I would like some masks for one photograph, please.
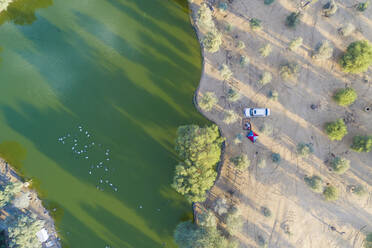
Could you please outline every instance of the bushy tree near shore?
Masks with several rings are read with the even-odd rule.
[[[44,222],[40,220],[37,220],[35,215],[31,216],[24,215],[20,215],[15,220],[8,224],[8,230],[7,228],[9,239],[9,248],[21,248],[25,247],[30,248],[40,248],[41,244],[37,238],[36,233],[42,229],[44,225]]]
[[[358,135],[353,138],[353,142],[351,146],[352,150],[356,151],[357,152],[370,152],[372,149],[372,136],[362,136]]]
[[[179,126],[177,133],[176,146],[175,148],[183,162],[176,166],[175,175],[173,180],[172,187],[179,193],[185,196],[189,202],[201,202],[205,200],[206,196],[206,191],[212,187],[217,175],[216,166],[220,159],[222,143],[224,140],[220,135],[217,125],[208,126],[202,128],[196,125],[187,125],[185,126]]]

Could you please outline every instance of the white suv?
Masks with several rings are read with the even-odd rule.
[[[245,108],[244,111],[244,115],[247,117],[265,117],[270,115],[270,109],[266,108]]]

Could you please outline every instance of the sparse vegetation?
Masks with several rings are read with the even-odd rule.
[[[323,187],[322,186],[322,179],[318,176],[314,175],[310,177],[306,176],[304,179],[305,183],[315,192],[319,193],[322,192]]]
[[[263,134],[267,136],[271,136],[273,133],[273,127],[267,123],[264,123],[259,129],[259,131]]]
[[[355,90],[352,88],[348,87],[348,88],[341,89],[336,92],[333,98],[340,106],[348,106],[352,104],[357,98],[357,94]]]
[[[202,110],[207,111],[211,111],[215,105],[216,105],[218,101],[216,96],[214,92],[205,92],[205,93],[200,99],[198,103],[198,104]]]
[[[358,136],[360,135],[353,137],[353,143],[351,147],[351,149],[357,152],[370,152],[372,149],[372,136]]]
[[[271,100],[276,101],[278,100],[279,95],[278,91],[274,90],[272,90],[270,91],[268,96]]]
[[[342,27],[338,30],[339,34],[345,37],[346,37],[352,34],[355,30],[355,26],[353,24],[349,23],[347,24],[346,25]]]
[[[220,135],[217,125],[202,128],[196,125],[187,125],[185,126],[180,126],[177,131],[176,145],[175,149],[182,161],[175,167],[175,175],[173,180],[172,187],[179,193],[185,196],[189,202],[201,202],[205,200],[206,191],[211,188],[217,176],[216,167],[221,155],[221,147],[224,140]]]
[[[303,39],[302,37],[298,37],[294,39],[289,43],[288,49],[292,51],[294,51],[298,49],[303,43]]]
[[[372,46],[369,41],[365,40],[360,40],[362,41],[357,41],[352,43],[348,46],[347,50],[340,60],[340,64],[343,70],[344,71],[348,73],[352,73],[356,74],[367,71],[369,67],[372,63]]]
[[[333,54],[333,48],[330,43],[330,42],[326,40],[318,44],[318,45],[315,50],[312,56],[313,59],[319,60],[323,60],[331,58]]]
[[[367,234],[365,239],[364,246],[366,248],[372,248],[372,232],[371,232]]]
[[[308,157],[312,152],[313,154],[313,148],[311,144],[299,143],[297,147],[297,154],[302,157]]]
[[[281,159],[281,157],[279,153],[272,153],[271,158],[272,156],[272,161],[275,163],[280,163]]]
[[[261,212],[264,216],[269,218],[269,216],[270,218],[272,214],[270,209],[266,207],[261,207]]]
[[[333,122],[327,123],[325,129],[328,136],[330,140],[342,140],[343,137],[348,133],[347,128],[342,118],[338,120]]]
[[[221,77],[225,80],[229,80],[231,78],[232,74],[232,73],[229,67],[225,64],[223,64],[220,68],[220,73]]]
[[[233,102],[234,102],[240,99],[241,96],[238,91],[234,90],[233,88],[229,88],[229,89],[227,93],[227,100]]]
[[[266,166],[266,160],[263,158],[259,158],[257,162],[257,166],[260,168],[265,168]]]
[[[367,194],[367,192],[363,186],[361,185],[357,185],[357,187],[356,185],[352,191],[352,193],[360,197],[361,197]]]
[[[361,12],[363,12],[369,7],[370,1],[368,0],[364,2],[362,2],[357,4],[357,10]]]
[[[242,154],[242,155],[231,158],[230,160],[235,166],[238,170],[243,171],[247,169],[250,165],[250,160],[249,160],[247,155],[246,154]]]
[[[216,228],[217,226],[217,221],[216,217],[212,211],[210,210],[202,210],[201,213],[198,214],[198,222],[199,226],[202,226],[208,228]]]
[[[286,26],[291,28],[295,28],[297,24],[298,24],[300,20],[302,15],[301,14],[300,12],[292,12],[288,17],[287,15],[286,22]]]
[[[203,40],[203,44],[206,50],[212,53],[219,51],[220,47],[220,46],[222,43],[222,34],[219,32],[215,30],[214,30],[207,33]]]
[[[215,205],[214,209],[217,214],[221,216],[227,213],[229,208],[229,206],[226,199],[224,198],[218,198]]]
[[[337,200],[339,196],[339,192],[337,188],[333,186],[326,186],[323,192],[323,195],[326,201],[333,201]]]
[[[267,248],[267,242],[263,236],[262,235],[258,235],[257,238],[257,242],[260,248]]]
[[[223,120],[224,123],[227,124],[231,124],[237,121],[239,117],[239,115],[234,112],[236,111],[230,110],[226,110],[225,112],[225,116]]]
[[[294,63],[288,63],[281,66],[280,69],[279,73],[281,77],[285,80],[293,80],[297,78],[297,75],[299,71],[299,67],[298,64]]]
[[[338,174],[342,174],[346,172],[350,167],[350,161],[344,158],[340,157],[336,157],[331,161],[331,165],[332,167],[334,172]]]
[[[261,24],[261,20],[260,20],[256,18],[252,18],[251,20],[250,18],[250,26],[253,31],[256,31],[261,29],[262,28]]]
[[[269,44],[268,44],[263,47],[259,49],[259,52],[262,57],[266,57],[270,54],[272,50],[272,46]]]
[[[328,2],[323,6],[323,15],[326,17],[330,17],[336,13],[338,8],[338,7],[334,0],[332,0]]]
[[[265,71],[260,77],[260,80],[258,82],[263,85],[264,85],[271,82],[272,78],[272,74],[269,72]]]
[[[220,2],[218,6],[219,10],[224,12],[225,11],[227,10],[228,6],[226,2]]]

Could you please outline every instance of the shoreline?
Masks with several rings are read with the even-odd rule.
[[[4,159],[0,158],[0,184],[4,185],[10,182],[15,183],[22,183],[21,193],[28,194],[29,202],[29,206],[23,209],[19,209],[12,205],[8,205],[1,209],[0,216],[0,221],[17,216],[17,212],[13,217],[9,212],[13,212],[22,211],[23,213],[27,213],[27,215],[35,215],[37,220],[40,220],[44,222],[44,226],[41,230],[45,229],[48,235],[49,236],[47,240],[41,243],[41,247],[46,247],[46,243],[50,244],[49,248],[61,248],[62,246],[56,230],[55,221],[52,217],[50,213],[44,206],[36,191],[30,187],[30,182],[24,182],[21,177],[11,165],[7,163]]]

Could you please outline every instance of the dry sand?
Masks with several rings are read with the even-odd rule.
[[[289,29],[284,25],[286,17],[300,5],[299,1],[277,0],[269,6],[263,4],[263,0],[232,0],[225,12],[218,11],[219,1],[206,1],[215,7],[214,16],[217,26],[224,36],[220,51],[213,54],[203,50],[204,66],[199,88],[195,95],[197,99],[207,91],[215,92],[218,97],[218,106],[209,112],[201,111],[205,116],[218,124],[227,140],[226,153],[223,163],[221,175],[209,194],[208,200],[199,207],[213,208],[217,198],[225,198],[233,204],[238,204],[244,214],[245,222],[242,232],[237,235],[243,247],[259,247],[258,234],[265,238],[269,247],[293,248],[305,248],[362,247],[365,232],[372,232],[372,153],[357,153],[349,149],[353,136],[361,134],[372,134],[372,112],[367,113],[363,111],[366,106],[372,106],[372,71],[359,75],[348,75],[340,71],[337,60],[341,54],[352,41],[363,39],[372,40],[372,6],[364,12],[356,11],[354,6],[358,1],[342,0],[337,2],[339,8],[335,15],[329,18],[322,16],[321,10],[326,1],[321,0],[311,5],[303,11],[304,16],[295,29]],[[271,109],[271,117],[252,119],[253,128],[259,135],[259,140],[254,145],[243,136],[242,143],[236,145],[233,141],[238,133],[244,134],[240,120],[230,125],[223,124],[224,110],[232,109],[241,116],[244,107],[266,107]],[[326,202],[321,194],[312,192],[303,180],[305,175],[320,175],[325,185],[328,183],[339,188],[340,196],[336,202]],[[344,117],[347,123],[348,133],[342,141],[330,141],[324,132],[324,123]],[[332,99],[333,92],[348,85],[354,88],[358,94],[358,100],[349,107],[338,106]],[[317,44],[328,39],[335,48],[332,59],[324,61],[314,61],[311,56]],[[279,75],[279,66],[287,61],[299,63],[301,69],[296,81],[285,82]],[[327,162],[333,155],[345,157],[351,161],[351,168],[344,175],[338,175],[331,171]],[[252,164],[246,172],[238,173],[229,162],[229,157],[238,155],[242,153],[248,154]],[[297,146],[300,142],[313,144],[314,152],[307,158],[302,158],[297,155]],[[337,29],[348,23],[353,23],[358,30],[348,37],[341,37]],[[243,95],[240,100],[232,103],[227,101],[226,96],[229,86],[236,89]],[[225,81],[221,78],[218,70],[222,64],[227,64],[233,72],[232,79]],[[295,52],[287,50],[289,41],[299,36],[303,38],[303,45]],[[364,197],[358,197],[350,192],[349,185],[363,185],[368,192]],[[257,82],[264,71],[270,71],[273,76],[272,82],[263,86]],[[261,19],[263,28],[259,31],[250,31],[249,18]],[[270,55],[263,59],[257,50],[269,43],[273,48]],[[271,125],[274,130],[272,135],[265,135],[258,130],[264,123]],[[202,0],[195,0],[190,5],[194,19]],[[269,207],[273,215],[269,218],[264,217],[259,209],[263,206]],[[278,164],[271,163],[271,156],[273,152],[281,154],[282,161]],[[250,62],[243,68],[239,63],[239,55],[246,55]],[[278,101],[270,100],[267,96],[272,89],[279,93]],[[266,161],[266,167],[260,168],[256,162],[263,157]],[[236,46],[239,40],[243,41],[247,47],[239,51]],[[204,35],[204,30],[196,28],[200,40]],[[311,104],[321,105],[317,110],[311,110]],[[225,26],[231,23],[231,31],[227,31]]]

